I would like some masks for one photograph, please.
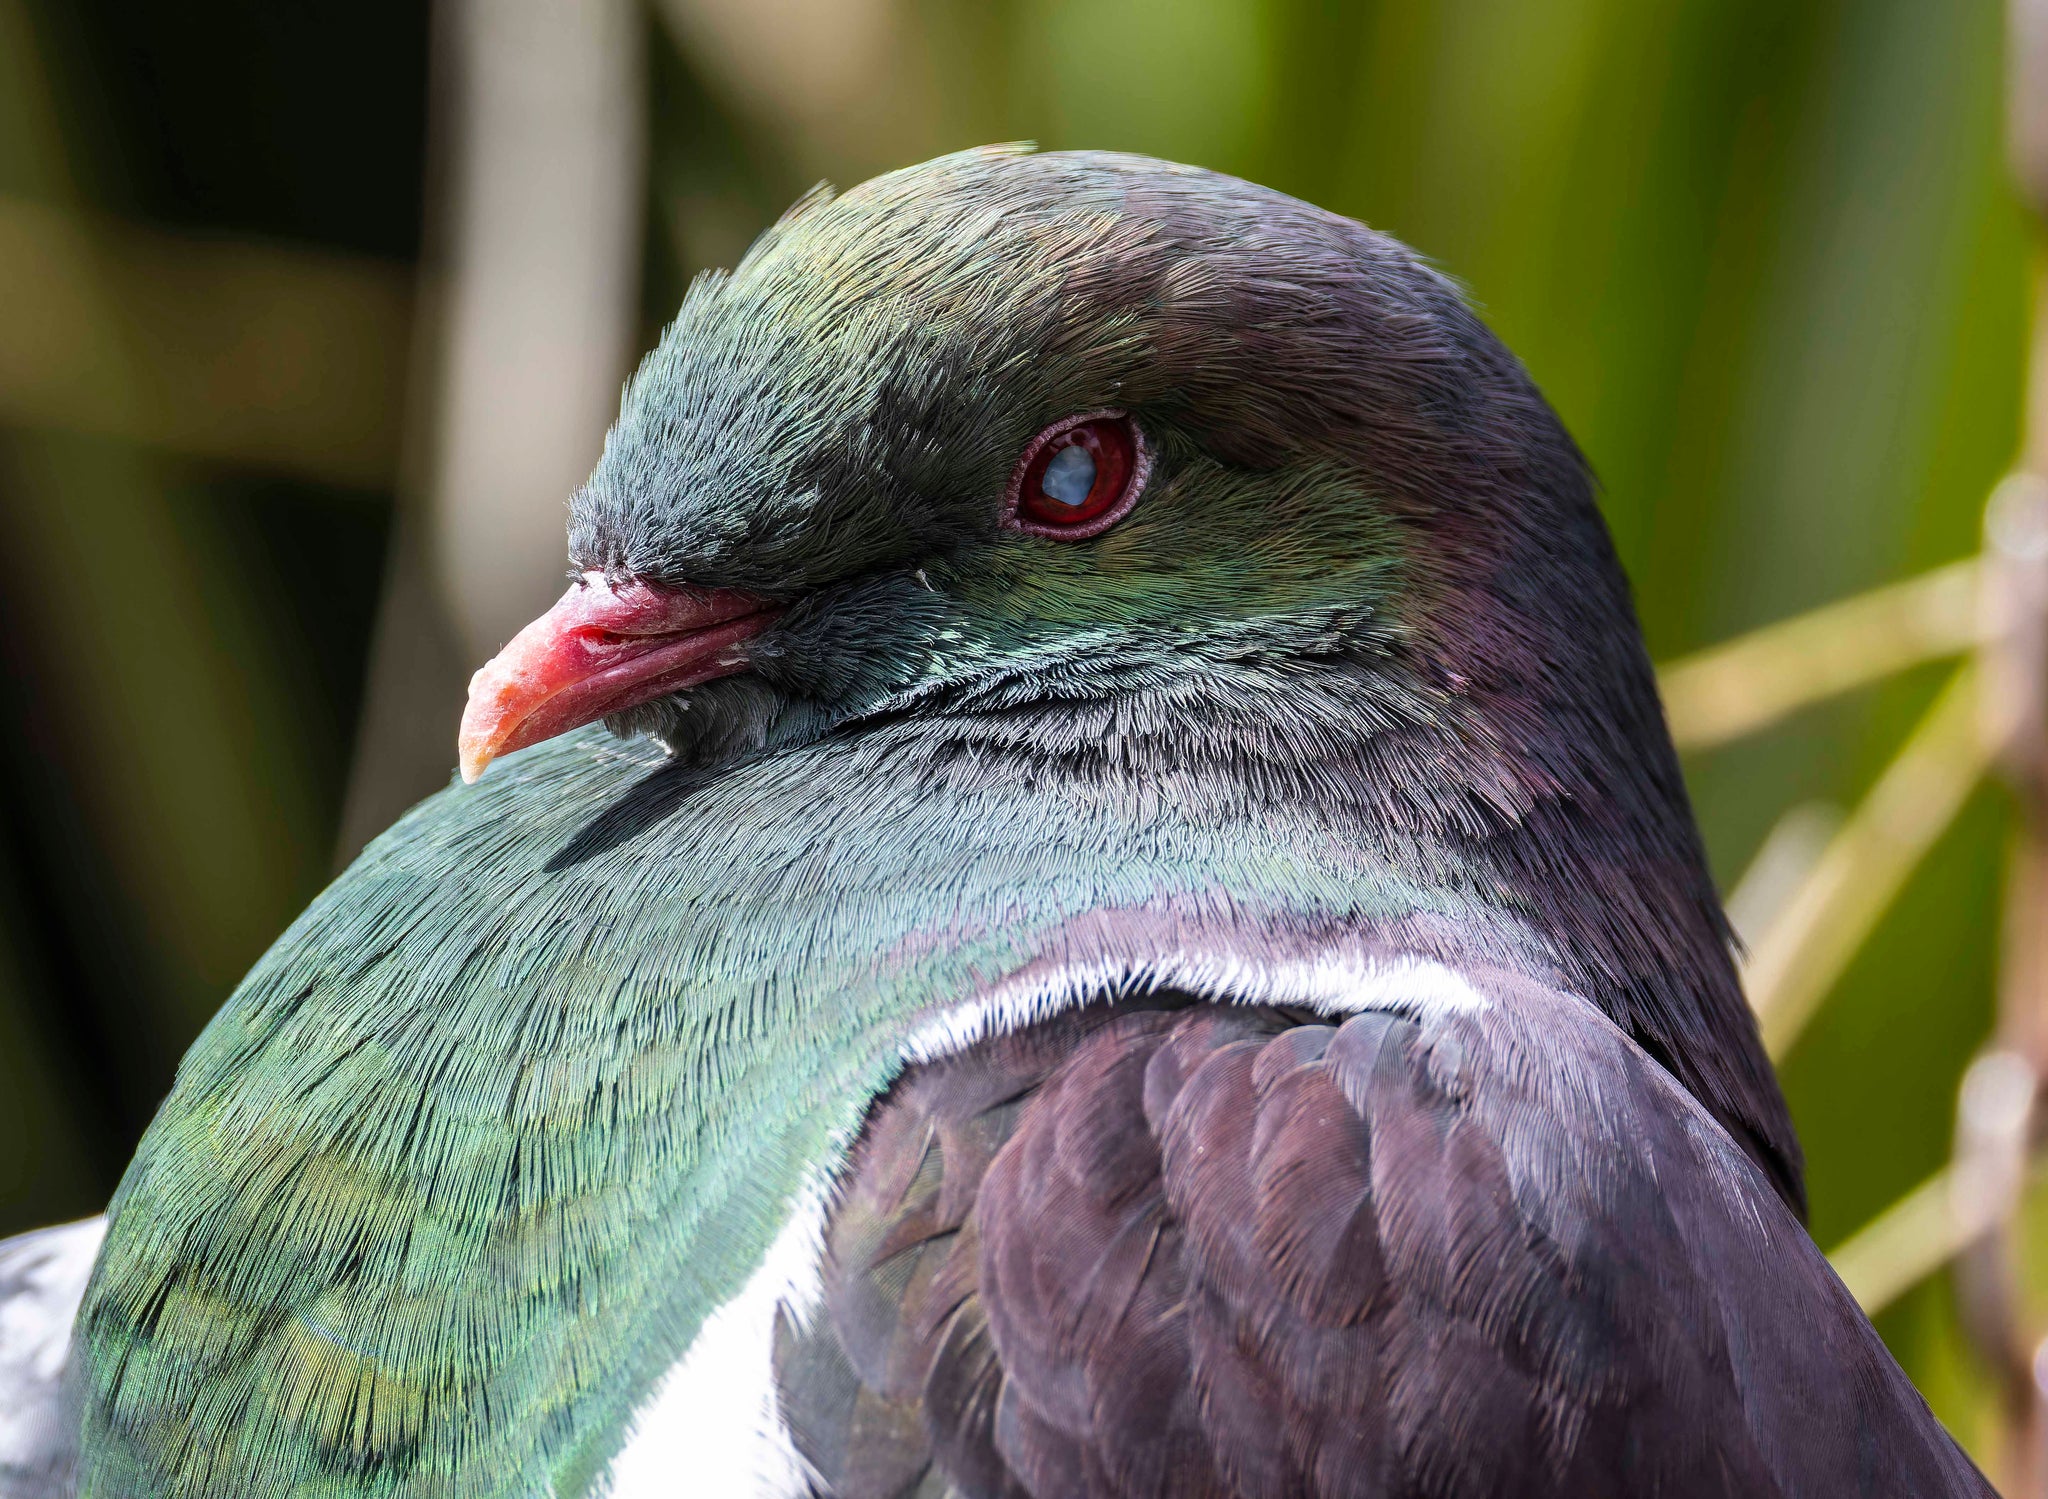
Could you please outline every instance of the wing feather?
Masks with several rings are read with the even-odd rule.
[[[806,1456],[845,1499],[956,1495],[964,1499],[1337,1499],[1341,1496],[1556,1496],[1987,1495],[1991,1491],[1932,1417],[1818,1253],[1748,1158],[1659,1066],[1589,1006],[1511,976],[1487,975],[1481,1006],[1399,1005],[1332,1020],[1268,1009],[1174,1002],[1088,1008],[913,1069],[870,1111],[828,1232],[824,1314],[783,1339],[777,1364],[783,1402]]]

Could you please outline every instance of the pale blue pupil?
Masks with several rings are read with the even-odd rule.
[[[1046,466],[1040,486],[1043,493],[1058,504],[1077,509],[1087,500],[1096,479],[1096,463],[1088,449],[1078,444],[1072,444],[1061,449]]]

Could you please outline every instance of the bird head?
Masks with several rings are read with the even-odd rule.
[[[1515,366],[1442,278],[1389,238],[1266,189],[1145,158],[992,149],[961,154],[798,203],[731,272],[704,276],[630,384],[598,468],[571,505],[572,587],[474,678],[460,749],[466,779],[502,754],[595,719],[657,735],[679,753],[711,760],[921,704],[1013,705],[1023,697],[1078,699],[1131,683],[1193,682],[1222,662],[1301,655],[1418,625],[1458,572],[1455,540],[1417,541],[1529,488],[1531,472],[1584,492],[1576,454]]]

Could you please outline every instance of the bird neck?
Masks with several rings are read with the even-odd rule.
[[[1427,726],[1369,733],[1359,748],[1372,788],[1360,808],[1389,842],[1409,844],[1409,857],[1458,872],[1493,910],[1538,932],[1562,985],[1596,1005],[1694,1095],[1760,1165],[1793,1211],[1805,1215],[1804,1159],[1734,964],[1730,932],[1713,883],[1626,588],[1599,528],[1593,569],[1560,592],[1555,579],[1506,555],[1433,600],[1426,618],[1400,638],[1377,682],[1353,696],[1368,721],[1375,701],[1423,699],[1432,705]]]
[[[1412,549],[1406,578],[1400,589],[1193,630],[1131,632],[1111,651],[1098,640],[1042,647],[1009,670],[977,675],[866,720],[907,736],[923,766],[970,764],[1078,807],[1106,795],[1119,800],[1120,839],[1148,838],[1146,805],[1192,823],[1266,838],[1271,828],[1300,827],[1386,870],[1372,904],[1414,908],[1390,942],[1428,947],[1451,959],[1505,962],[1586,998],[1653,1055],[1749,1150],[1795,1209],[1804,1202],[1798,1146],[1730,957],[1730,944],[1629,600],[1588,495],[1579,492],[1561,523],[1581,532],[1583,575],[1560,581],[1528,555],[1542,544],[1497,523],[1440,528]],[[1344,858],[1290,849],[1297,882],[1328,885]]]

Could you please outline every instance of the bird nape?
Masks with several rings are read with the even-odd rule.
[[[1130,155],[971,151],[798,203],[731,272],[702,277],[638,374],[571,520],[572,588],[476,677],[461,737],[463,776],[376,842],[271,949],[194,1046],[100,1225],[1,1248],[0,1492],[121,1496],[823,1495],[1043,1499],[1988,1494],[1803,1232],[1800,1151],[1742,995],[1631,607],[1581,456],[1526,375],[1442,277],[1384,235],[1257,186]]]

